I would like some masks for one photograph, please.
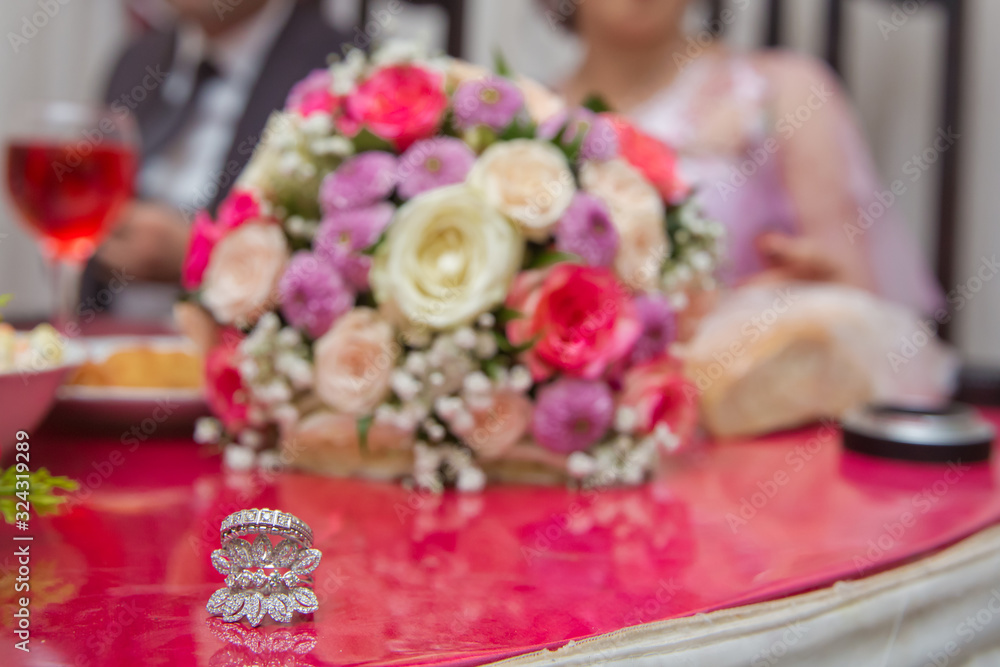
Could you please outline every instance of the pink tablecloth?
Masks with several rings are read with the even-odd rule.
[[[481,495],[428,496],[390,485],[282,473],[271,478],[219,474],[219,460],[187,440],[149,440],[134,448],[115,439],[74,440],[41,434],[32,440],[32,462],[84,481],[85,496],[61,517],[31,520],[31,536],[31,654],[15,651],[10,640],[0,646],[3,665],[476,664],[629,626],[793,594],[901,564],[1000,521],[1000,466],[985,464],[921,465],[889,462],[843,453],[835,429],[808,429],[756,441],[710,446],[676,465],[657,482],[638,489],[580,493],[544,488],[493,488]],[[218,522],[235,508],[272,506],[294,513],[312,525],[324,557],[316,575],[321,605],[313,620],[284,629],[252,629],[209,621],[203,606],[222,579],[210,566],[208,555],[218,545]],[[13,528],[0,530],[4,546],[0,563],[13,564]],[[0,595],[5,610],[19,594],[5,583]],[[0,623],[10,633],[10,613]],[[1000,424],[1000,411],[987,414]],[[12,569],[0,581],[13,582]]]

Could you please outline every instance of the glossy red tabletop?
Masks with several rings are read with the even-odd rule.
[[[708,446],[678,463],[657,482],[637,489],[585,493],[551,488],[495,487],[480,495],[428,496],[390,485],[281,473],[270,479],[220,473],[219,460],[185,439],[150,439],[133,450],[118,440],[40,435],[32,439],[32,462],[84,481],[85,493],[63,516],[32,520],[28,532],[0,529],[4,641],[0,649],[0,665],[217,665],[476,664],[637,624],[788,595],[890,567],[956,541],[1000,519],[1000,465],[948,466],[895,463],[843,453],[836,430],[814,428],[755,441]],[[235,509],[257,506],[289,510],[312,525],[324,557],[316,573],[320,607],[312,621],[257,630],[208,618],[203,605],[222,580],[209,563],[221,519]],[[11,608],[15,598],[14,535],[30,535],[31,653],[13,650]],[[987,414],[1000,424],[1000,411]]]

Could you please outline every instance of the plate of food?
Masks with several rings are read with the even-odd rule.
[[[32,432],[51,410],[59,387],[66,377],[84,361],[85,353],[81,346],[60,336],[54,328],[47,324],[42,324],[29,331],[16,331],[10,324],[0,323],[0,440],[4,444],[14,442],[17,431]]]
[[[82,343],[87,353],[87,360],[72,371],[58,391],[58,414],[77,423],[98,423],[109,426],[135,426],[138,431],[126,428],[122,438],[127,432],[142,440],[164,428],[187,427],[198,417],[207,413],[203,392],[203,362],[196,348],[185,338],[178,336],[106,336],[85,338]]]

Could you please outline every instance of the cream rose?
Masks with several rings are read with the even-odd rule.
[[[389,393],[391,374],[400,350],[391,325],[374,309],[360,307],[350,311],[337,320],[331,328],[314,344],[315,392],[324,403],[338,412],[354,416],[370,415]]]
[[[622,160],[616,159],[604,162],[586,162],[581,169],[581,184],[583,189],[599,198],[607,205],[620,239],[614,267],[620,278],[634,289],[652,289],[656,287],[663,263],[666,259],[669,251],[669,241],[666,235],[666,214],[663,202],[655,188],[643,178],[638,171]]]
[[[483,196],[486,202],[517,223],[526,236],[537,241],[544,241],[572,201],[575,190],[575,182],[564,154],[551,143],[526,138],[492,144],[478,159],[469,174],[468,183]]]
[[[415,197],[399,208],[383,242],[374,256],[370,273],[370,281],[375,298],[386,315],[410,326],[444,330],[472,322],[477,316],[496,307],[504,300],[510,283],[520,267],[524,248],[523,238],[509,221],[483,202],[482,198],[464,184],[435,189]]]
[[[537,123],[541,123],[566,108],[565,101],[560,97],[541,84],[529,78],[520,76],[515,81],[524,96],[526,108],[530,117]]]
[[[290,255],[284,234],[280,226],[268,223],[249,222],[242,225],[223,238],[214,248],[204,275],[202,301],[220,323],[229,324],[241,319],[253,321],[268,308],[276,286]]]

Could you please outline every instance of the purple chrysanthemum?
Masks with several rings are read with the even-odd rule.
[[[560,453],[569,453],[586,449],[600,440],[607,432],[613,421],[615,408],[613,396],[609,387],[602,382],[577,379],[562,378],[541,389],[538,394],[532,418],[531,432],[537,442],[548,449]]]
[[[676,339],[677,331],[676,316],[668,301],[664,296],[654,293],[647,293],[634,298],[634,303],[638,318],[642,326],[642,332],[631,353],[630,361],[633,365],[645,362],[663,354],[666,350],[668,345]]]
[[[348,159],[333,172],[325,177],[320,187],[319,200],[324,213],[329,214],[335,211],[368,206],[388,198],[397,184],[397,158],[389,153],[381,151],[367,151]]]
[[[440,137],[416,142],[401,155],[398,170],[399,177],[398,194],[403,199],[409,199],[423,192],[440,187],[463,182],[476,159],[475,153],[461,140],[449,137]]]
[[[590,266],[609,266],[613,263],[619,244],[618,233],[603,202],[589,194],[577,192],[555,229],[556,246],[557,250],[578,255]]]
[[[317,338],[327,331],[338,318],[354,306],[354,293],[335,269],[312,253],[299,250],[291,259],[279,282],[278,288],[282,312],[290,324],[304,331],[313,338]]]
[[[569,143],[575,140],[577,133],[583,128],[587,128],[580,150],[580,159],[604,161],[614,158],[618,154],[619,146],[617,135],[611,122],[606,118],[588,109],[581,107],[569,112],[561,111],[542,122],[538,129],[538,137],[549,140],[555,137],[563,126],[567,126],[562,138],[564,143]]]
[[[370,267],[370,258],[360,253],[375,243],[390,223],[396,207],[386,202],[364,208],[334,211],[326,216],[317,229],[313,242],[313,246],[315,254],[336,269],[353,288],[359,291],[368,290],[368,274]]]
[[[513,82],[498,76],[488,76],[478,79],[467,81],[459,85],[453,97],[453,107],[456,124],[460,129],[466,129],[481,125],[497,130],[502,129],[512,122],[524,106],[524,98],[520,90]]]

